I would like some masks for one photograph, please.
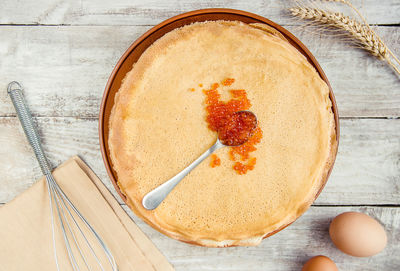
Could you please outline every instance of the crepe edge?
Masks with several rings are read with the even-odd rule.
[[[305,201],[299,204],[295,212],[280,221],[278,226],[274,229],[257,236],[234,240],[227,239],[221,241],[203,238],[190,238],[195,236],[186,235],[164,229],[160,224],[155,221],[154,215],[146,216],[126,194],[124,188],[117,179],[117,184],[122,194],[126,196],[127,204],[134,213],[148,224],[158,231],[170,237],[186,243],[207,247],[257,246],[265,238],[278,232],[292,223],[304,213],[311,205],[322,190],[326,182],[329,173],[335,160],[338,145],[335,121],[332,109],[330,109],[331,120],[330,149],[320,178],[315,182],[320,185],[314,185],[315,189],[311,189]],[[129,99],[132,94],[128,90],[134,88],[134,80],[139,77],[155,56],[144,52],[142,55],[144,58],[141,62],[142,67],[139,68],[139,74],[130,75],[133,71],[137,63],[134,64],[132,70],[127,73],[115,98],[115,103],[112,109],[110,117],[110,128],[112,124],[121,125],[121,121],[114,119],[118,116],[123,118],[125,112],[123,107]],[[247,24],[237,21],[225,21],[221,20],[211,22],[218,22],[227,25],[247,25],[288,42],[286,38],[277,30],[265,24],[258,23],[256,24]],[[114,170],[119,159],[116,158],[116,153],[123,153],[117,150],[124,148],[121,144],[123,135],[114,136],[112,129],[110,129],[109,144],[114,146],[114,152],[110,146],[111,160]],[[161,48],[177,38],[176,35],[152,45]],[[174,31],[186,27],[182,26],[164,35],[162,38]],[[316,72],[315,68],[303,56],[311,68]],[[299,53],[293,46],[289,44],[292,49]],[[134,157],[129,157],[134,163]],[[190,25],[201,24],[197,22]],[[120,99],[122,95],[124,99]],[[207,22],[201,22],[202,24]],[[156,41],[160,41],[161,38]],[[322,82],[326,85],[326,82]],[[332,105],[330,97],[329,99]],[[190,31],[184,32],[189,33]]]

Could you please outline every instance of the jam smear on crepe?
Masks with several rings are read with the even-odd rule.
[[[210,89],[203,89],[203,92],[206,96],[205,102],[207,115],[206,119],[209,129],[216,132],[220,132],[231,130],[230,136],[233,136],[232,140],[243,140],[244,134],[241,128],[248,129],[248,125],[246,126],[246,120],[238,120],[244,125],[240,128],[236,129],[228,129],[234,127],[227,127],[225,126],[231,122],[235,112],[248,110],[251,106],[250,100],[247,97],[246,89],[230,89],[229,92],[231,96],[231,100],[225,101],[221,101],[221,95],[219,91],[220,85],[219,83],[213,83]],[[249,155],[256,150],[256,145],[261,141],[263,133],[261,129],[258,125],[248,140],[242,145],[231,147],[229,151],[229,156],[230,160],[234,161],[233,169],[239,174],[246,174],[248,170],[253,170],[256,163],[256,158]],[[227,87],[231,86],[236,80],[232,78],[227,78],[221,82],[222,86]],[[235,139],[235,134],[239,137]]]

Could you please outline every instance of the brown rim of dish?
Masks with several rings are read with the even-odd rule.
[[[127,72],[131,70],[132,66],[146,49],[155,41],[167,33],[176,28],[196,22],[222,20],[233,21],[240,21],[246,23],[263,23],[279,31],[298,51],[304,55],[315,68],[321,77],[327,84],[329,88],[331,102],[335,120],[336,138],[337,143],[331,167],[324,181],[316,195],[314,201],[318,197],[325,185],[330,175],[336,158],[339,140],[339,120],[338,111],[335,98],[329,82],[324,72],[315,58],[303,43],[299,41],[296,37],[283,27],[265,18],[255,14],[239,10],[218,8],[206,9],[192,11],[175,16],[164,21],[147,31],[130,46],[121,57],[112,72],[106,85],[101,104],[99,116],[99,138],[102,157],[108,174],[116,190],[125,203],[127,203],[126,197],[121,191],[117,183],[117,176],[112,167],[112,163],[109,155],[108,138],[110,113],[114,103],[114,98]],[[290,225],[294,221],[266,235],[264,238],[268,237],[280,231]]]

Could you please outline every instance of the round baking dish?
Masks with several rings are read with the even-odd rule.
[[[126,198],[121,191],[117,183],[117,175],[112,166],[108,144],[109,124],[109,120],[114,101],[115,96],[118,91],[125,76],[132,68],[133,64],[137,61],[144,51],[158,39],[174,29],[196,22],[223,20],[234,21],[240,21],[246,23],[263,23],[275,29],[281,33],[300,53],[304,55],[315,68],[321,77],[328,85],[330,92],[330,97],[332,104],[332,109],[335,119],[336,139],[339,143],[339,123],[338,112],[335,98],[328,80],[325,74],[313,55],[296,37],[287,30],[279,25],[269,20],[258,15],[243,11],[230,9],[203,9],[189,12],[175,16],[163,22],[152,28],[135,41],[126,51],[119,60],[112,72],[106,85],[100,109],[99,120],[99,136],[101,153],[108,174],[116,190],[125,203],[127,202]],[[326,183],[333,167],[334,160],[327,176],[315,197],[316,200]],[[270,236],[278,232],[292,223],[292,222],[265,236],[266,237]],[[334,158],[335,161],[337,150],[337,143]]]

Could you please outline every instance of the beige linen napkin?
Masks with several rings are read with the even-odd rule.
[[[173,267],[155,246],[128,216],[111,194],[89,167],[78,157],[73,157],[54,170],[53,174],[58,183],[70,199],[96,230],[113,253],[120,271],[130,270],[151,271],[174,271]],[[11,271],[24,270],[37,271],[56,270],[53,252],[53,247],[50,210],[48,194],[46,183],[44,178],[36,182],[33,186],[10,202],[0,208],[0,270]],[[68,260],[62,235],[59,230],[56,232],[57,250],[59,257],[60,270],[72,270]]]

